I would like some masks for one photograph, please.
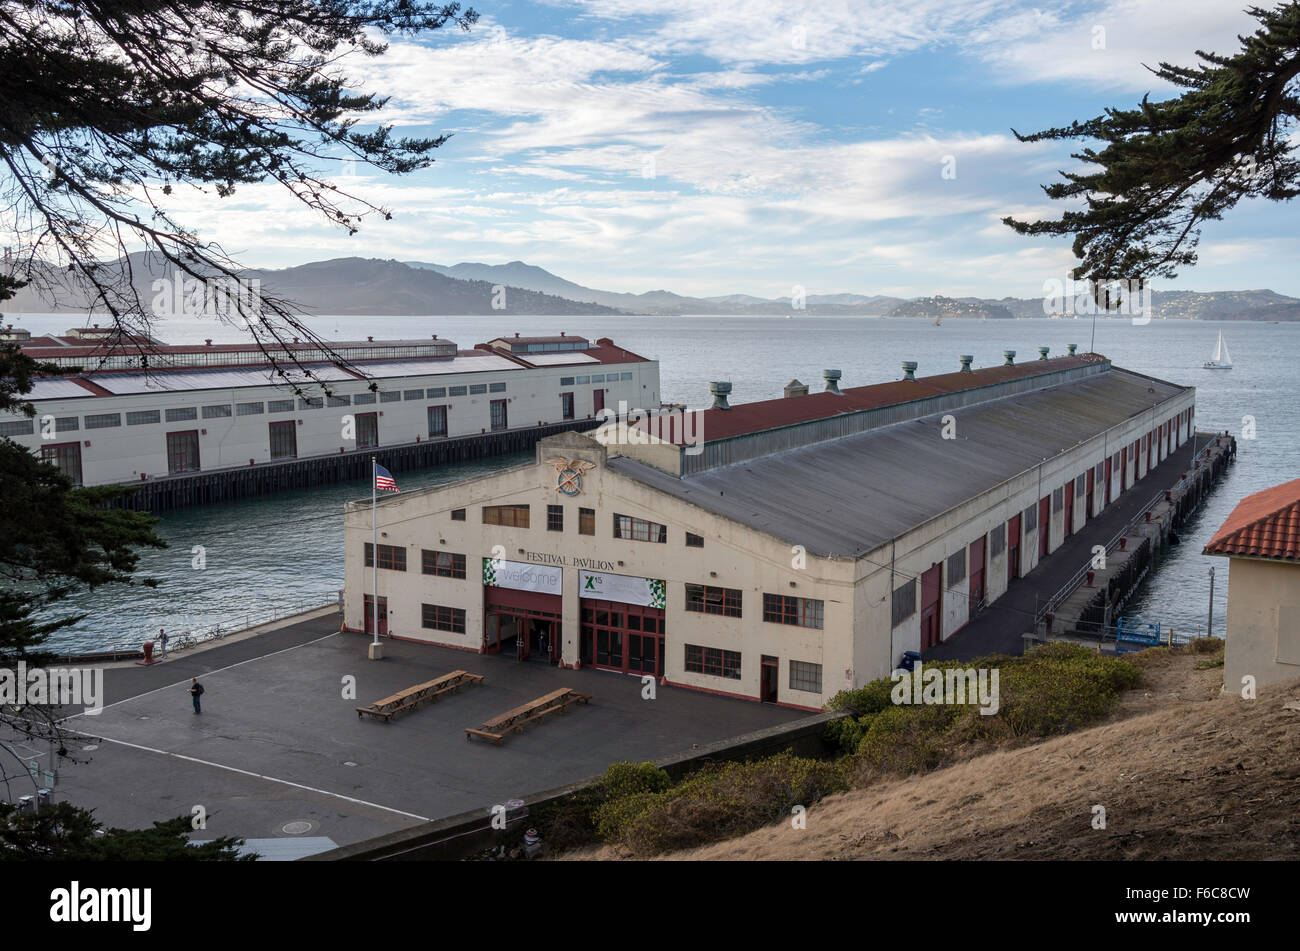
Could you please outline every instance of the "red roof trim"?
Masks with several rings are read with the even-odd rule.
[[[1300,562],[1300,478],[1244,497],[1202,551],[1206,554],[1261,558]]]

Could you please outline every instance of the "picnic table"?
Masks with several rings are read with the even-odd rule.
[[[592,695],[580,693],[570,688],[564,688],[552,692],[484,722],[477,728],[466,728],[466,741],[475,736],[489,739],[498,744],[511,732],[521,732],[528,723],[542,721],[547,715],[558,712],[565,712],[568,706],[580,702],[586,704]]]
[[[381,718],[387,723],[399,713],[414,709],[425,703],[433,702],[445,694],[455,692],[464,686],[477,684],[483,681],[483,675],[470,673],[463,670],[456,670],[427,682],[405,689],[391,696],[364,707],[355,707],[359,718],[365,715]]]

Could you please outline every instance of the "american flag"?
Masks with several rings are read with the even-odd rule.
[[[396,492],[400,492],[390,472],[385,468],[376,464],[375,469],[375,487],[379,490],[388,490]]]

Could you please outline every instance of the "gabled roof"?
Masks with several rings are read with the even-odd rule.
[[[1203,550],[1205,554],[1253,557],[1288,561],[1300,561],[1300,478],[1244,497]]]

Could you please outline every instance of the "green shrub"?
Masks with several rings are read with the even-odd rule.
[[[671,780],[666,772],[651,762],[634,763],[626,761],[620,761],[609,766],[601,782],[606,798],[611,800],[639,793],[651,793],[661,791],[671,786]]]

